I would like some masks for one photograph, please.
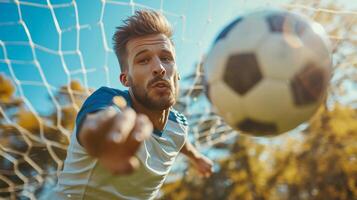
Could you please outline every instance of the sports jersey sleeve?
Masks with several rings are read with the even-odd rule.
[[[118,93],[116,90],[106,87],[101,87],[88,97],[82,106],[77,116],[76,121],[76,134],[77,140],[79,143],[79,133],[82,125],[87,115],[87,114],[94,113],[99,111],[104,110],[113,105],[113,104],[112,100],[114,96],[118,95]]]

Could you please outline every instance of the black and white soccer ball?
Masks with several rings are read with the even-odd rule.
[[[284,10],[272,9],[253,12],[238,18],[224,28],[215,41],[204,62],[207,96],[216,109],[217,113],[233,128],[255,136],[262,136],[277,135],[293,129],[311,117],[325,98],[332,68],[330,46],[328,37],[321,25],[297,14]]]

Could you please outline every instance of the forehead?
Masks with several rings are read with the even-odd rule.
[[[143,50],[149,50],[164,49],[170,51],[174,54],[174,48],[171,42],[165,35],[161,34],[154,34],[156,35],[151,35],[139,37],[128,41],[127,46],[127,51],[129,55],[132,55]]]

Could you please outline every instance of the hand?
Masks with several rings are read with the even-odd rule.
[[[91,156],[97,157],[100,163],[111,172],[115,174],[127,174],[132,172],[139,167],[139,160],[134,156],[140,145],[145,139],[149,137],[153,129],[153,125],[146,115],[138,114],[131,108],[125,108],[120,114],[113,109],[107,109],[96,114],[87,116],[80,133],[80,140],[82,144]]]
[[[210,159],[205,156],[201,154],[199,156],[195,156],[197,157],[191,159],[192,163],[195,168],[199,173],[202,176],[206,178],[207,178],[212,175],[213,171],[213,163]]]

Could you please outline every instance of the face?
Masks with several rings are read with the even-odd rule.
[[[175,62],[175,55],[174,48],[169,39],[165,35],[159,34],[144,36],[130,40],[127,44],[127,52],[128,66],[125,72],[121,73],[121,80],[124,85],[130,88],[135,99],[141,104],[150,109],[157,110],[163,110],[168,108],[175,103],[178,90],[178,81],[177,70]]]

